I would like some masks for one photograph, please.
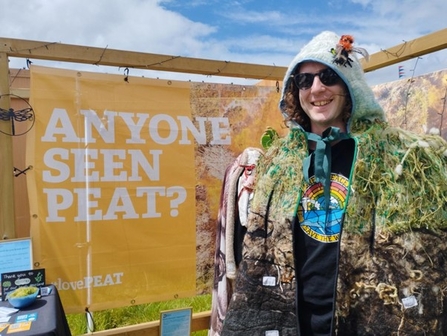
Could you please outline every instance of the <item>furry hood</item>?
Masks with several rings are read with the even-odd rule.
[[[381,120],[385,120],[385,115],[381,107],[376,100],[372,91],[368,85],[365,79],[363,70],[354,52],[349,53],[350,64],[341,65],[334,62],[335,58],[334,52],[341,37],[332,32],[326,31],[316,36],[306,45],[301,50],[292,61],[288,68],[283,81],[283,90],[279,106],[282,113],[287,118],[284,108],[285,104],[284,99],[284,95],[292,80],[290,76],[294,73],[301,63],[308,61],[315,61],[321,63],[334,70],[347,85],[352,101],[352,110],[351,117],[348,123],[348,132],[350,132],[351,121],[368,120],[372,121],[377,119]],[[300,126],[296,123],[292,122],[290,126]]]

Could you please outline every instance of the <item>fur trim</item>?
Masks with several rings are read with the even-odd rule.
[[[227,202],[226,244],[226,277],[233,280],[236,276],[236,265],[234,253],[234,220],[236,213],[237,204],[236,203],[239,180],[244,171],[246,166],[250,166],[256,164],[263,152],[259,148],[250,148],[245,149],[239,157],[235,160],[234,170],[231,171],[229,175],[229,184],[227,196]]]

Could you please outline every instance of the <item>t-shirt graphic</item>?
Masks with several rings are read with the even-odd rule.
[[[331,175],[329,212],[326,215],[325,208],[324,186],[319,182],[315,182],[315,177],[310,178],[309,184],[304,187],[303,196],[297,214],[302,230],[310,237],[318,241],[327,243],[338,242],[340,234],[348,188],[349,180],[342,175],[332,173]]]

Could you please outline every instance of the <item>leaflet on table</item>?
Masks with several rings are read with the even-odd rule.
[[[16,317],[15,323],[30,321],[36,321],[38,316],[38,313],[36,312],[33,313],[20,315]]]
[[[19,311],[19,309],[7,307],[0,307],[0,317],[9,316]]]
[[[0,322],[0,332],[1,332],[9,326],[9,323],[6,323]]]
[[[8,329],[8,334],[25,331],[30,330],[32,322],[30,321],[26,321],[28,322],[23,322],[11,324]]]

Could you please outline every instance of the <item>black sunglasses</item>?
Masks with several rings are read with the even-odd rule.
[[[336,72],[330,68],[326,68],[316,73],[299,73],[291,76],[297,86],[301,90],[306,90],[313,86],[314,76],[318,76],[322,84],[328,86],[332,86],[340,82],[340,78]]]

